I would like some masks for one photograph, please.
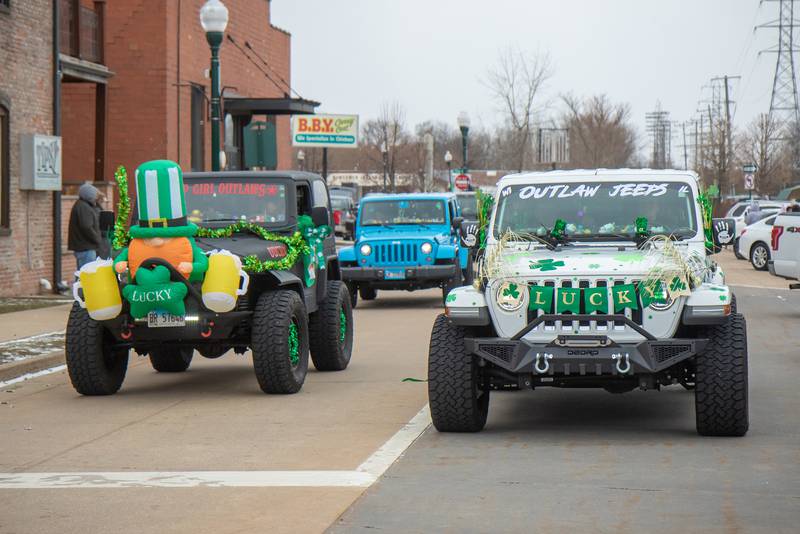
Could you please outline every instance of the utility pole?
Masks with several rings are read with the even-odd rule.
[[[688,170],[688,154],[687,150],[686,127],[686,123],[684,122],[682,123],[683,141],[684,166],[684,170]]]

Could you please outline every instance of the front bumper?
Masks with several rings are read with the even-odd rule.
[[[526,341],[503,338],[465,338],[466,351],[513,373],[549,376],[620,376],[658,373],[701,352],[707,343],[706,339],[687,339],[645,340],[638,343],[618,344],[608,340],[605,346],[563,346],[556,340],[548,344],[534,344]]]
[[[341,273],[343,281],[366,282],[390,282],[405,283],[417,281],[448,280],[455,276],[455,265],[436,265],[432,266],[380,267],[341,267]],[[401,268],[404,270],[404,278],[400,279],[386,278],[386,272]]]

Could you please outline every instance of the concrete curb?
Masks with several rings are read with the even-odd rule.
[[[32,373],[60,365],[65,364],[65,355],[63,350],[15,362],[8,363],[0,366],[0,381],[6,381],[28,373]]]

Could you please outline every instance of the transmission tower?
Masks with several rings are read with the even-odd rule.
[[[794,0],[761,0],[761,2],[779,2],[779,18],[759,26],[757,28],[777,28],[779,40],[777,45],[761,52],[763,53],[777,53],[777,59],[769,113],[771,119],[781,125],[778,139],[785,140],[788,135],[788,127],[800,119],[800,110],[798,106],[798,97],[795,68],[794,55],[798,50],[794,45],[794,29],[798,22],[793,16]]]
[[[646,113],[647,130],[651,138],[652,148],[651,168],[658,169],[664,169],[671,167],[671,143],[672,137],[671,126],[671,122],[669,118],[669,112],[661,110],[660,104],[657,104],[655,111]]]

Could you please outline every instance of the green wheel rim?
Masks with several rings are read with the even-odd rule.
[[[299,361],[299,343],[298,328],[293,318],[291,325],[289,325],[288,336],[288,340],[287,340],[289,352],[290,361],[293,366],[297,365]]]
[[[345,343],[347,328],[347,319],[343,308],[340,308],[339,318],[340,322],[339,327],[339,339],[341,345]]]

